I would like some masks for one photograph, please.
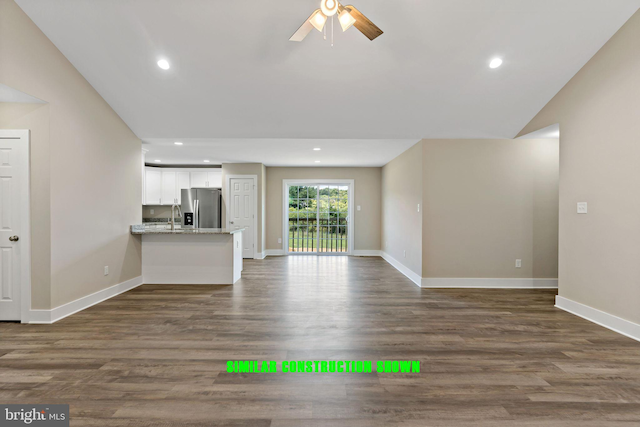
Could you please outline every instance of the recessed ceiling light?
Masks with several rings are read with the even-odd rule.
[[[183,145],[183,143],[181,142],[174,142],[175,145]]]
[[[158,159],[155,160],[156,163],[160,163],[162,161]]]
[[[170,67],[170,66],[169,62],[165,59],[162,59],[158,61],[157,64],[160,68],[164,70],[168,70]]]
[[[320,148],[313,148],[314,151],[319,151],[322,149]]]
[[[318,160],[316,160],[315,163],[320,163],[320,161]]]
[[[502,65],[503,61],[503,60],[499,58],[495,58],[491,60],[490,65],[489,63],[490,68],[494,69],[499,67]]]
[[[203,160],[203,162],[208,163],[211,161],[209,160]]]

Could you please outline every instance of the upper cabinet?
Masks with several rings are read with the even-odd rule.
[[[176,192],[177,203],[181,204],[181,189],[191,189],[190,178],[190,172],[185,171],[183,172],[176,172],[177,194]]]
[[[220,188],[222,188],[222,171],[220,170],[218,171],[208,171],[207,174],[207,187]]]
[[[202,188],[208,186],[206,185],[207,179],[207,172],[203,170],[204,171],[195,171],[190,173],[191,177],[191,188]]]
[[[177,203],[176,191],[177,187],[176,182],[176,172],[169,170],[162,170],[162,204],[172,204]]]
[[[162,173],[160,169],[156,168],[145,168],[145,187],[144,196],[145,204],[152,205],[157,204],[161,204],[162,192]]]
[[[181,189],[204,188],[209,187],[218,188],[222,187],[222,169],[190,169],[168,168],[145,167],[145,171],[143,183],[144,187],[144,204],[149,205],[171,205],[175,203],[181,204]]]
[[[209,170],[204,169],[200,171],[191,171],[191,188],[206,188],[210,187],[215,188],[222,188],[222,173],[221,169]]]

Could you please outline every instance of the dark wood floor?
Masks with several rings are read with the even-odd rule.
[[[143,286],[51,325],[0,324],[0,403],[70,403],[72,425],[81,426],[402,426],[640,426],[640,343],[553,308],[555,290],[421,290],[380,258],[312,257],[288,257],[246,262],[242,280],[234,286]],[[225,361],[240,359],[275,360],[422,360],[420,374],[282,374],[234,374],[225,372]]]

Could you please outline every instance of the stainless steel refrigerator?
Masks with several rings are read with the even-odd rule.
[[[221,228],[221,188],[194,188],[190,189],[181,189],[182,228]]]

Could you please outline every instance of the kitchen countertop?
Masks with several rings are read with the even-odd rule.
[[[209,235],[216,234],[229,235],[244,231],[244,228],[239,229],[217,228],[180,229],[172,230],[169,228],[147,227],[142,224],[131,226],[131,235],[156,235],[160,234],[164,235],[167,234],[182,235],[189,234],[189,235],[196,234],[205,234]]]

